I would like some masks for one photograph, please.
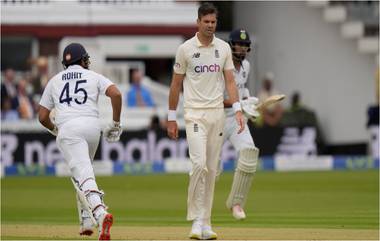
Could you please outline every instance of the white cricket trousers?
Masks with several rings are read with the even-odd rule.
[[[99,143],[101,130],[98,118],[90,117],[78,117],[62,124],[59,128],[57,139],[57,143],[58,147],[63,154],[65,160],[70,170],[72,175],[80,184],[88,178],[92,178],[95,180],[92,164],[92,160],[93,160]]]
[[[245,126],[243,132],[239,133],[238,135],[238,131],[240,128],[236,120],[235,114],[231,116],[227,116],[224,131],[225,135],[224,136],[224,140],[229,140],[234,147],[237,152],[238,152],[244,149],[254,148],[255,146],[254,142],[247,124],[247,121],[245,121]]]
[[[224,110],[221,108],[199,109],[194,109],[186,108],[185,111],[184,117],[186,125],[186,133],[189,149],[189,153],[192,164],[192,169],[190,173],[190,178],[188,190],[188,203],[187,220],[193,220],[198,218],[204,220],[205,224],[211,224],[210,221],[213,198],[214,193],[215,181],[221,149],[223,142],[223,131],[225,120]]]

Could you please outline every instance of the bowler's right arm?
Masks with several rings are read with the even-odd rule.
[[[178,74],[174,72],[173,74],[169,95],[169,112],[175,113],[178,103],[180,92],[182,88],[182,84],[185,76],[184,74]],[[176,120],[172,120],[168,119],[167,129],[168,135],[171,139],[177,139],[178,137],[178,126]]]

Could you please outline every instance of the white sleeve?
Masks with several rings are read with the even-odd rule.
[[[178,49],[176,54],[175,63],[173,68],[175,73],[180,74],[185,74],[186,72],[187,66],[186,57],[183,49],[183,45],[180,45]]]
[[[48,110],[52,110],[54,107],[54,102],[52,94],[52,88],[53,84],[51,83],[54,81],[50,80],[47,84],[44,90],[40,101],[39,104],[44,107],[48,109]]]
[[[98,74],[98,88],[101,94],[105,95],[105,93],[108,87],[114,84],[112,81],[100,74]]]

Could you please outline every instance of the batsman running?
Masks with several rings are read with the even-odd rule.
[[[255,145],[245,120],[245,127],[242,133],[236,133],[240,127],[236,123],[232,106],[232,102],[225,93],[225,98],[224,102],[226,117],[226,121],[224,130],[225,134],[224,138],[230,141],[238,153],[238,159],[235,171],[232,186],[226,204],[228,209],[230,209],[234,218],[240,220],[245,219],[246,215],[244,211],[244,208],[255,172],[256,172],[259,150]],[[259,114],[257,107],[259,101],[256,97],[250,96],[249,90],[246,87],[246,85],[250,69],[250,64],[246,59],[246,55],[251,49],[251,41],[248,32],[243,29],[237,29],[230,33],[228,42],[231,48],[232,52],[234,68],[234,75],[239,94],[239,99],[245,116],[250,119],[258,118]]]
[[[93,228],[98,227],[99,240],[110,240],[110,229],[113,223],[113,215],[107,212],[107,208],[103,201],[103,192],[99,189],[95,179],[92,163],[100,139],[101,131],[98,116],[99,115],[97,105],[99,94],[104,94],[110,98],[113,111],[113,120],[104,131],[104,135],[107,141],[114,142],[119,140],[122,130],[120,126],[120,118],[122,102],[121,94],[117,87],[107,78],[99,74],[89,70],[89,55],[81,44],[71,43],[64,50],[62,63],[65,69],[50,79],[44,91],[40,101],[39,116],[39,121],[49,132],[55,136],[58,147],[63,154],[65,160],[71,172],[73,185],[77,193],[77,201],[80,224],[80,235],[89,235],[93,234]],[[50,114],[54,108],[56,117],[51,121]]]

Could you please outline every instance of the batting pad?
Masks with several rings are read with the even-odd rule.
[[[248,173],[241,171],[237,169],[235,172],[232,187],[228,198],[226,204],[227,208],[231,209],[233,206],[238,204],[243,208],[245,204],[251,185],[253,179],[254,173]]]
[[[95,181],[93,178],[89,178],[85,180],[82,184],[82,188],[77,181],[73,178],[71,178],[73,184],[77,192],[77,199],[78,209],[80,206],[80,209],[83,210],[88,213],[91,220],[95,226],[98,226],[96,219],[100,211],[107,209],[107,208],[103,201],[104,192],[97,190],[97,186]],[[79,216],[80,214],[80,220],[82,220],[81,212],[80,210]],[[95,188],[93,190],[89,189],[91,188]],[[81,188],[85,189],[85,191],[81,190],[83,189]],[[99,210],[98,209],[98,208],[103,208]]]
[[[249,148],[241,150],[239,154],[239,157],[237,165],[237,169],[247,173],[252,173],[256,172],[259,149],[255,147],[253,148]]]
[[[256,148],[245,149],[241,150],[236,170],[235,171],[234,177],[231,190],[228,198],[226,204],[227,208],[231,209],[235,205],[239,204],[243,208],[246,202],[248,195],[252,182],[255,171],[256,173],[257,162],[259,150]]]
[[[90,214],[92,214],[92,211],[91,206],[88,201],[85,194],[84,193],[80,188],[74,178],[71,178],[73,184],[77,192],[77,200],[82,204],[81,207],[82,208],[85,210]],[[96,227],[98,226],[97,222],[93,215],[90,215],[91,220]],[[81,220],[81,215],[80,218]]]

